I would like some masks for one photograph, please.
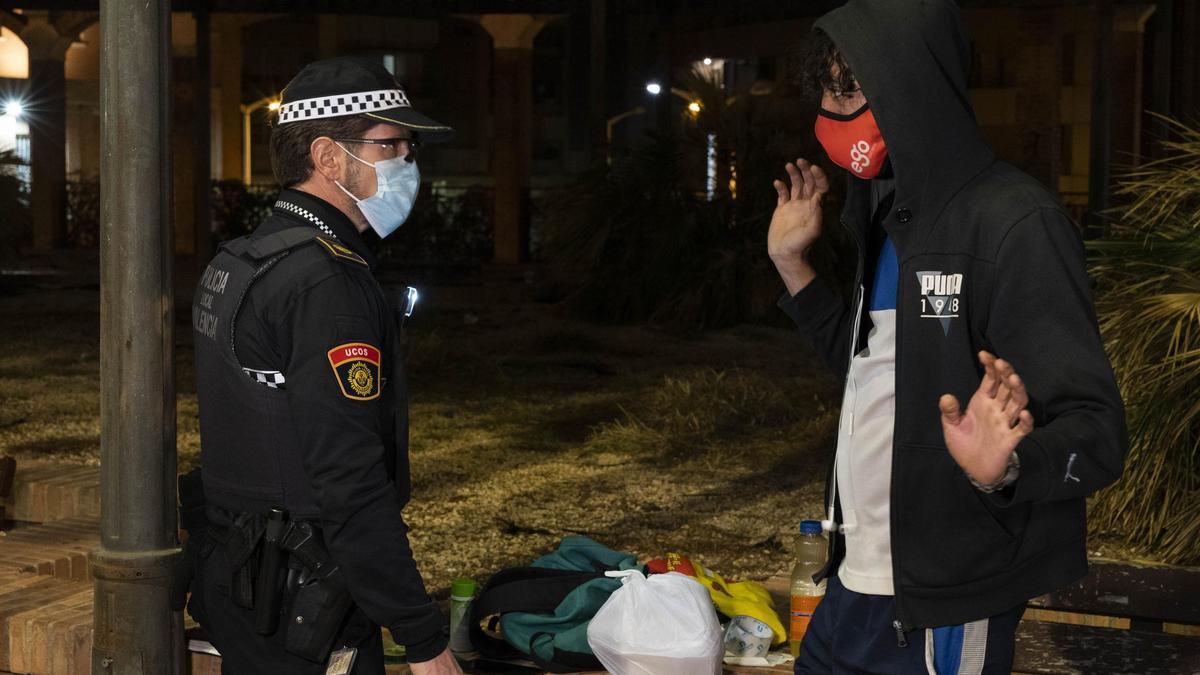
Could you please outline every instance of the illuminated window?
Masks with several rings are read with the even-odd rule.
[[[28,79],[28,49],[15,33],[5,28],[0,28],[0,78]]]
[[[23,162],[27,164],[31,162],[31,147],[30,136],[27,134],[18,134],[15,138],[15,147],[14,151],[17,157]]]

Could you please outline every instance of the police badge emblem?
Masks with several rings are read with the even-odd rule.
[[[366,343],[347,343],[329,350],[327,354],[336,379],[344,396],[353,400],[371,400],[378,397],[380,392],[380,353],[378,349]]]

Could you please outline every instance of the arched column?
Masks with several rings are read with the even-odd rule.
[[[242,30],[249,21],[239,14],[216,14],[211,17],[212,45],[213,53],[220,54],[214,73],[214,84],[218,93],[220,159],[220,179],[233,179],[242,177],[242,158],[243,154],[242,123],[239,105],[242,101],[242,76],[243,54]]]
[[[498,14],[478,16],[479,23],[492,35],[494,49],[492,98],[494,135],[492,144],[494,255],[494,262],[498,264],[518,264],[527,260],[529,245],[529,216],[528,201],[532,155],[531,138],[532,104],[532,51],[534,38],[551,17],[519,14]]]
[[[65,64],[66,52],[79,33],[97,20],[95,13],[32,11],[23,15],[24,23],[18,35],[29,49],[29,69],[28,88],[25,98],[26,115],[30,131],[31,173],[31,208],[34,249],[43,251],[61,247],[65,244],[67,231],[66,211],[66,97]]]
[[[65,63],[67,50],[80,33],[98,20],[98,14],[87,12],[31,12],[23,14],[24,22],[19,35],[29,50],[29,86],[26,98],[30,131],[31,165],[31,210],[33,225],[33,245],[36,250],[49,250],[64,246],[67,232],[66,211],[66,96]]]

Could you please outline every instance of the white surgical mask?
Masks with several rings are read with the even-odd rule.
[[[396,230],[406,221],[412,210],[420,184],[420,175],[416,163],[407,161],[405,155],[373,163],[367,162],[350,152],[338,143],[339,147],[350,156],[360,162],[375,169],[377,178],[377,190],[371,197],[359,199],[338,182],[334,182],[344,193],[354,199],[369,224],[381,238],[385,238]]]

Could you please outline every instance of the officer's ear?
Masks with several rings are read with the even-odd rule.
[[[314,173],[318,173],[331,182],[340,180],[344,158],[344,153],[341,149],[331,138],[322,136],[314,139],[310,145],[310,156],[314,169]]]

